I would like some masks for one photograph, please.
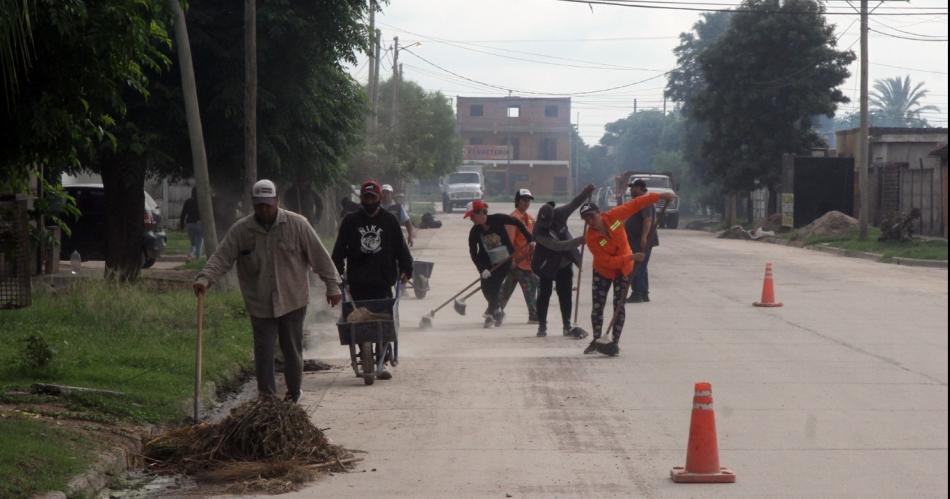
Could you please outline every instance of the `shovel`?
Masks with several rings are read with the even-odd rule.
[[[437,312],[453,301],[473,286],[480,283],[482,279],[479,277],[471,283],[467,285],[460,291],[431,311],[428,314],[424,315],[420,321],[420,327],[424,329],[432,327],[432,320]],[[490,269],[490,272],[493,272],[510,261],[510,256]]]
[[[198,424],[199,418],[199,404],[201,388],[202,371],[203,325],[203,320],[204,312],[203,308],[204,300],[204,293],[197,294],[197,328],[195,358],[195,378],[194,391],[193,412],[194,422]]]

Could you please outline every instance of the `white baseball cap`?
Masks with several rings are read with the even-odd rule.
[[[516,194],[515,199],[516,202],[521,199],[526,198],[532,199],[533,201],[534,197],[529,189],[523,188],[518,190]]]
[[[381,191],[383,191],[394,192],[394,191],[393,187],[389,184],[383,184],[381,187]]]
[[[264,204],[277,205],[277,190],[275,184],[271,181],[263,178],[255,183],[252,188],[252,200],[254,204]]]

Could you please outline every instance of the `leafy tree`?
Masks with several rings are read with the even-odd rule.
[[[372,176],[390,182],[400,182],[407,179],[424,179],[437,177],[453,171],[462,161],[461,143],[455,130],[456,122],[455,112],[449,99],[440,92],[428,92],[415,82],[401,80],[399,86],[399,106],[396,130],[389,127],[392,110],[392,81],[388,80],[380,83],[379,129],[373,143],[364,148],[359,157],[353,161],[354,175],[358,177]]]
[[[707,186],[717,183],[717,179],[711,172],[709,164],[702,152],[702,145],[707,133],[707,124],[692,115],[696,97],[702,92],[706,85],[699,57],[706,49],[714,43],[729,29],[732,14],[727,12],[701,13],[701,19],[693,25],[692,32],[680,33],[680,43],[674,50],[677,60],[677,67],[670,73],[666,89],[666,96],[679,105],[677,110],[683,117],[683,127],[681,147],[683,158],[690,166],[689,171],[690,177],[699,180],[695,185]],[[685,189],[688,184],[683,182],[681,189]]]
[[[633,170],[638,171],[655,171],[654,160],[657,154],[663,151],[679,149],[681,127],[673,115],[666,115],[659,111],[648,110],[630,114],[628,117],[606,124],[605,133],[601,140],[601,144],[613,147],[619,169],[623,171]]]
[[[939,111],[938,107],[931,105],[921,106],[921,102],[929,92],[921,81],[912,87],[909,74],[903,78],[897,77],[876,80],[873,86],[874,90],[869,97],[871,108],[881,122],[876,126],[897,127],[917,127],[926,122],[921,116],[922,111]]]
[[[811,124],[814,115],[832,115],[838,104],[848,102],[847,97],[837,88],[849,75],[847,67],[854,59],[853,52],[837,50],[833,26],[823,16],[824,7],[813,0],[746,0],[742,5],[742,11],[733,13],[729,30],[700,54],[698,59],[705,84],[695,97],[690,115],[705,122],[708,127],[702,150],[710,163],[710,172],[721,180],[725,191],[732,194],[753,190],[756,179],[764,186],[773,187],[779,179],[782,153],[801,153],[821,142]]]

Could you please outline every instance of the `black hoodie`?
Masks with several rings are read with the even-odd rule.
[[[381,207],[373,218],[362,209],[345,216],[341,223],[332,254],[332,259],[340,275],[345,275],[348,284],[359,287],[376,286],[394,286],[400,272],[412,277],[413,260],[396,217]]]
[[[555,208],[548,204],[542,205],[539,210],[534,229],[534,235],[537,243],[532,260],[532,271],[541,278],[554,279],[560,269],[572,264],[580,266],[581,258],[577,249],[583,242],[583,238],[573,238],[567,227],[567,221],[572,213],[587,200],[587,194],[581,193],[566,205]]]

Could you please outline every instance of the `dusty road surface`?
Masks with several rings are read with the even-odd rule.
[[[302,402],[311,409],[315,423],[341,444],[369,452],[354,472],[324,478],[290,497],[946,497],[948,492],[948,271],[909,268],[760,243],[719,240],[700,232],[663,231],[651,268],[653,303],[627,306],[628,317],[619,358],[581,355],[584,343],[561,337],[556,323],[549,338],[536,338],[519,293],[512,299],[503,328],[482,330],[479,315],[485,301],[473,297],[465,318],[446,308],[436,315],[432,330],[419,330],[419,317],[476,276],[466,251],[468,223],[458,214],[442,216],[445,228],[421,232],[414,256],[436,262],[431,294],[425,299],[405,298],[401,304],[401,362],[393,379],[367,387],[347,369],[306,375]],[[730,485],[677,485],[668,479],[670,468],[684,464],[694,381],[712,382],[722,463],[737,472],[738,482]],[[314,348],[307,354],[343,366],[347,354],[331,324],[314,328]],[[761,310],[750,305],[759,298],[765,262],[774,261],[778,297],[786,307]],[[589,330],[589,272],[584,275],[581,321]]]

